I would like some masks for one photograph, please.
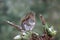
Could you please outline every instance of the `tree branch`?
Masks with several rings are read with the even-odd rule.
[[[22,29],[22,27],[13,23],[9,21],[4,21],[7,23],[10,25],[11,25],[17,29],[17,30],[21,31]]]

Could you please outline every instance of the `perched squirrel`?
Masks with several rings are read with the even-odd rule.
[[[23,19],[21,22],[22,29],[26,31],[32,30],[34,28],[35,24],[35,13],[33,12],[29,12]]]

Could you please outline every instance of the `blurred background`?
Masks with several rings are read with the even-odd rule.
[[[8,20],[18,25],[20,25],[20,21],[22,17],[23,18],[24,15],[28,13],[26,12],[33,11],[36,13],[36,25],[34,29],[32,30],[40,34],[41,36],[43,32],[42,27],[43,29],[41,22],[39,18],[39,14],[41,14],[45,17],[46,21],[49,25],[53,25],[54,27],[57,31],[57,35],[55,36],[55,40],[60,40],[60,0],[0,0],[0,40],[13,40],[13,36],[14,38],[18,33],[19,35],[19,31],[12,26],[5,23],[4,20]]]

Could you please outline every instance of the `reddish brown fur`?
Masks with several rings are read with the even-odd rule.
[[[21,22],[27,21],[28,19],[33,18],[31,19],[35,20],[34,16],[35,18],[35,14],[33,12],[29,12]]]

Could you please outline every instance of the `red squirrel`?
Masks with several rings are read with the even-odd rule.
[[[29,12],[23,19],[21,22],[22,29],[26,31],[32,30],[34,28],[35,24],[35,13],[33,12]]]

